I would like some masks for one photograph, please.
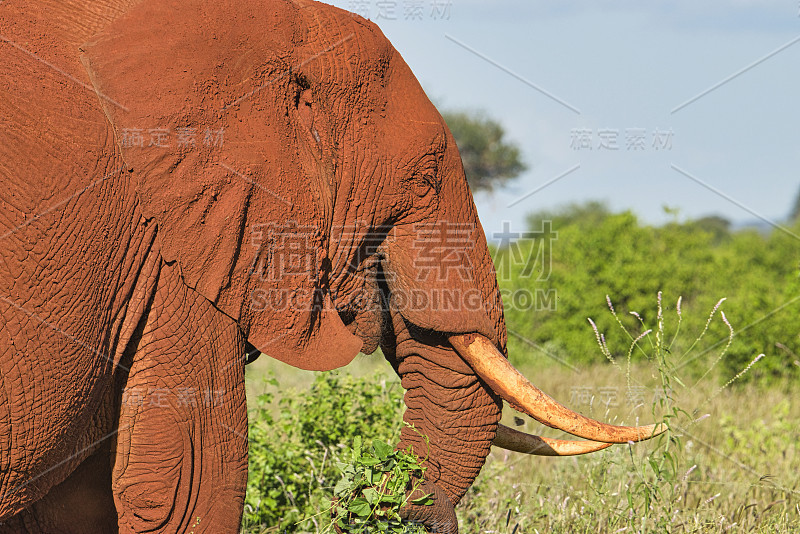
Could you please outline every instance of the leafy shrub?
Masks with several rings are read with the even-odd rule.
[[[335,499],[331,506],[334,517],[333,523],[341,533],[370,534],[377,532],[389,534],[423,534],[427,531],[419,524],[404,524],[400,517],[399,512],[421,481],[426,468],[421,465],[421,461],[410,451],[398,451],[379,440],[374,440],[371,447],[362,447],[362,439],[357,436],[346,462],[337,463],[342,475],[334,489]],[[415,505],[431,505],[432,501],[430,495],[424,495],[410,500]]]
[[[521,240],[494,253],[503,294],[522,292],[551,295],[548,302],[535,302],[535,309],[517,309],[506,301],[506,320],[510,332],[510,354],[527,354],[532,344],[545,348],[550,354],[578,365],[598,362],[597,351],[590,336],[583,335],[586,318],[594,315],[607,294],[614,295],[617,304],[631,310],[645,310],[658,290],[663,291],[665,301],[674,302],[682,294],[684,310],[692,311],[682,327],[695,335],[704,329],[703,310],[709,310],[720,297],[726,297],[726,315],[739,329],[721,366],[729,375],[745,367],[754,354],[765,353],[764,361],[748,377],[752,379],[800,375],[800,340],[796,319],[800,313],[800,250],[794,235],[800,232],[800,221],[793,229],[776,229],[767,235],[751,229],[729,231],[724,224],[702,220],[656,226],[643,225],[631,212],[613,213],[597,202],[529,216],[530,230],[538,231],[546,220],[557,234],[549,249],[549,258],[537,254],[542,239]],[[723,323],[715,323],[697,348],[695,361],[684,370],[702,375],[709,363],[708,358],[727,342],[728,330]],[[598,317],[597,327],[603,332],[615,326],[614,317]],[[623,317],[622,322],[629,328],[636,326],[634,317]],[[672,349],[679,353],[689,349],[679,341]]]
[[[260,396],[250,415],[250,450],[249,473],[244,520],[247,529],[257,525],[273,527],[276,532],[295,532],[318,531],[328,518],[318,519],[320,511],[329,509],[329,501],[333,487],[340,475],[335,463],[356,436],[370,436],[382,441],[395,442],[402,423],[402,389],[397,382],[389,382],[379,374],[361,380],[331,372],[318,374],[309,391],[277,393],[278,382],[273,378],[267,380],[268,391]]]

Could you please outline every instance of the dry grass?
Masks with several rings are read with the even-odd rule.
[[[752,383],[719,391],[718,380],[707,378],[698,385],[677,386],[673,393],[674,405],[690,414],[672,419],[672,441],[659,439],[630,446],[622,444],[589,456],[559,459],[530,457],[494,449],[477,481],[458,509],[464,533],[592,532],[800,532],[800,456],[795,449],[800,435],[800,404],[792,399],[793,384],[778,383],[769,388]],[[631,385],[645,388],[647,402],[634,407],[627,399],[626,375],[610,365],[599,365],[577,374],[560,366],[529,374],[540,387],[571,407],[606,421],[627,424],[653,421],[652,402],[659,380],[649,375],[649,368],[638,366],[631,371]],[[525,418],[524,430],[557,437],[555,432]],[[589,387],[596,393],[591,409],[576,392],[579,387]],[[604,406],[601,392],[618,391],[617,406]],[[514,413],[508,410],[504,417],[505,423],[514,425]]]
[[[795,447],[800,436],[800,403],[791,396],[797,391],[794,384],[779,381],[768,388],[757,383],[729,387],[720,392],[718,377],[708,376],[700,384],[673,385],[674,404],[655,403],[666,414],[676,407],[688,413],[673,417],[671,439],[658,439],[632,446],[622,445],[588,456],[562,459],[535,457],[493,450],[479,478],[458,507],[462,533],[520,534],[538,532],[602,533],[609,532],[800,532],[800,458]],[[652,411],[661,381],[651,365],[633,366],[629,379],[624,369],[601,363],[578,373],[557,364],[545,366],[515,362],[535,384],[561,402],[592,417],[619,424],[652,422],[663,415]],[[302,389],[313,381],[313,375],[263,357],[248,370],[248,396],[258,394],[259,377],[273,369],[284,388]],[[391,380],[395,378],[389,365],[378,355],[360,357],[343,371],[363,376],[381,368]],[[504,423],[530,432],[555,437],[559,434],[506,408]]]

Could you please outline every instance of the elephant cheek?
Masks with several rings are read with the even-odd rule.
[[[453,257],[460,258],[458,265],[448,256],[443,258],[441,253],[427,255],[423,247],[413,240],[404,244],[397,243],[389,249],[385,262],[386,279],[391,299],[391,307],[400,313],[407,322],[427,330],[452,333],[479,333],[491,339],[496,339],[495,322],[490,319],[490,309],[495,303],[487,301],[487,295],[493,295],[492,287],[481,273],[483,269],[475,269],[463,250],[455,252]]]

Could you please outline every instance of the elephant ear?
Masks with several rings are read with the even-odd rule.
[[[324,120],[314,121],[314,99],[302,74],[291,69],[302,64],[302,15],[290,2],[245,3],[228,10],[214,2],[143,1],[81,47],[82,59],[113,130],[123,161],[131,174],[142,214],[158,224],[157,242],[164,261],[177,263],[185,282],[238,322],[249,341],[262,352],[302,369],[327,370],[348,364],[361,348],[361,340],[351,335],[340,319],[327,292],[327,255],[333,170],[326,164]]]

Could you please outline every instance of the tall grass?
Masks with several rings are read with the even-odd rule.
[[[652,481],[663,489],[662,494],[646,504],[641,490],[642,466],[661,459],[663,444],[658,441],[616,446],[592,455],[558,459],[531,457],[493,449],[481,473],[458,508],[463,533],[500,533],[559,532],[771,532],[789,533],[800,532],[800,457],[796,445],[800,436],[800,405],[787,395],[792,385],[786,382],[766,390],[755,383],[727,389],[708,402],[718,387],[710,382],[681,394],[681,405],[697,407],[702,414],[711,414],[692,425],[674,426],[671,451],[675,468],[659,471],[661,479]],[[568,370],[552,368],[537,375],[536,384],[563,400],[570,399],[567,384],[590,380],[595,387],[624,387],[624,377],[609,367],[597,365],[577,375]],[[622,406],[606,408],[595,403],[592,416],[613,421],[630,420],[631,412],[646,411]],[[554,435],[553,431],[527,420],[522,428],[529,432]],[[633,367],[633,376],[644,374],[647,370]],[[506,424],[513,425],[514,415],[506,415]],[[588,411],[584,404],[571,407]]]
[[[614,344],[590,320],[602,356],[613,365],[594,365],[580,373],[562,366],[519,365],[542,388],[594,417],[619,424],[641,424],[645,419],[666,420],[670,431],[650,441],[616,447],[591,455],[566,459],[532,458],[493,449],[481,474],[461,504],[459,511],[464,532],[640,532],[800,532],[800,458],[794,450],[800,434],[800,403],[792,402],[790,379],[775,382],[768,388],[756,383],[734,384],[761,356],[730,378],[720,374],[716,365],[723,360],[735,331],[720,308],[724,298],[713,308],[704,327],[686,349],[680,350],[681,307],[679,299],[672,316],[666,316],[659,292],[654,325],[647,325],[638,312],[630,312],[641,325],[635,332],[624,325],[609,298],[608,307],[622,333]],[[677,365],[692,355],[714,319],[722,321],[730,332],[728,341],[708,354],[707,370],[696,379],[681,379]],[[525,432],[551,434],[551,430],[535,422],[506,413],[507,424],[521,424]],[[631,364],[631,353],[640,350],[650,363]],[[625,357],[624,369],[618,360]]]

